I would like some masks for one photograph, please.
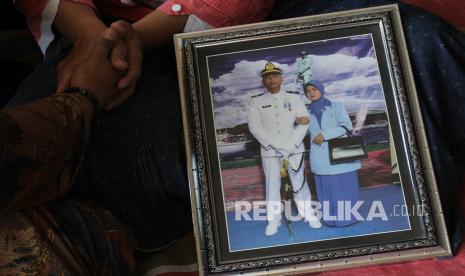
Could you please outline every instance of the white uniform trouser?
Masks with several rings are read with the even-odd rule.
[[[281,185],[281,178],[280,174],[281,162],[279,158],[273,157],[267,158],[262,158],[262,163],[266,180],[267,221],[281,220],[282,214],[283,208],[282,208],[280,191]],[[289,165],[288,172],[291,182],[294,191],[298,191],[294,196],[299,215],[308,221],[315,217],[311,205],[311,197],[310,190],[305,179],[304,172],[304,164],[302,164],[297,172]],[[302,158],[302,153],[293,158]]]

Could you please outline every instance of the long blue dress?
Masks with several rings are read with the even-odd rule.
[[[358,170],[354,171],[332,175],[320,175],[314,174],[314,178],[317,192],[318,200],[322,205],[323,218],[322,219],[326,225],[336,227],[342,227],[352,225],[358,221],[354,215],[346,216],[345,208],[355,205],[359,198],[359,185]]]
[[[323,84],[316,80],[312,80],[307,83],[316,87],[320,92],[320,99],[312,103],[308,108],[310,119],[309,133],[310,137],[310,165],[314,177],[319,204],[321,204],[322,220],[326,225],[338,227],[347,226],[357,222],[357,218],[348,211],[346,215],[346,210],[352,210],[351,206],[355,206],[359,198],[359,185],[358,172],[361,167],[359,160],[335,164],[331,164],[329,155],[328,142],[324,142],[320,145],[313,142],[314,138],[321,133],[327,140],[344,135],[346,130],[343,128],[352,129],[352,123],[346,110],[342,103],[330,101],[325,98],[325,90]]]

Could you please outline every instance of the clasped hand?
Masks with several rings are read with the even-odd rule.
[[[107,103],[105,98],[102,104],[105,110],[109,110],[119,105],[128,99],[134,92],[136,84],[140,76],[140,69],[143,57],[139,37],[132,25],[124,21],[120,20],[112,24],[110,28],[102,31],[99,35],[76,42],[70,54],[59,63],[57,70],[57,92],[61,92],[70,87],[78,86],[75,81],[77,72],[79,72],[81,83],[80,87],[85,88],[94,93],[101,94],[102,90],[114,90],[113,96]],[[111,41],[113,46],[107,51],[102,51],[102,36],[107,41]],[[87,74],[81,70],[83,67],[90,71]],[[82,84],[82,78],[85,76],[87,83]],[[104,94],[110,95],[112,91],[105,91]],[[92,63],[91,59],[98,59]],[[107,64],[100,58],[107,60]],[[99,65],[97,60],[102,61]]]

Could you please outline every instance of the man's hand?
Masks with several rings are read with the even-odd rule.
[[[108,104],[116,98],[118,94],[116,84],[123,74],[123,72],[116,70],[113,66],[110,59],[110,54],[114,49],[118,35],[114,29],[109,28],[94,42],[92,47],[93,49],[88,58],[78,64],[70,78],[69,82],[71,87],[79,87],[83,89],[86,89],[95,96],[103,108],[107,108]]]
[[[270,147],[275,150],[277,158],[278,157],[286,159],[289,155],[289,153],[288,152],[284,150],[284,145],[282,144],[276,143],[274,142],[270,144]]]
[[[321,134],[323,133],[319,133],[318,135],[314,137],[313,142],[318,145],[321,145],[324,141],[325,139],[323,135]]]
[[[298,117],[295,122],[298,125],[308,125],[310,121],[309,118],[310,117],[304,116],[300,117]]]
[[[275,149],[277,153],[281,158],[286,159],[291,155],[295,153],[296,148],[295,145],[291,144],[281,144],[283,145],[278,145]]]

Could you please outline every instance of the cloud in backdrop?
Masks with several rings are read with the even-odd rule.
[[[345,104],[348,112],[356,112],[363,109],[378,109],[385,110],[385,106],[378,66],[375,56],[371,36],[365,35],[355,37],[308,43],[302,45],[281,47],[273,49],[256,50],[252,52],[224,55],[219,58],[209,58],[208,62],[211,74],[210,83],[213,99],[216,128],[228,128],[247,122],[248,105],[252,96],[265,92],[259,74],[268,60],[273,62],[283,70],[283,89],[302,92],[301,84],[296,82],[297,58],[300,49],[306,49],[312,56],[314,60],[312,68],[313,79],[318,79],[325,85],[326,95],[330,100],[336,100]]]

